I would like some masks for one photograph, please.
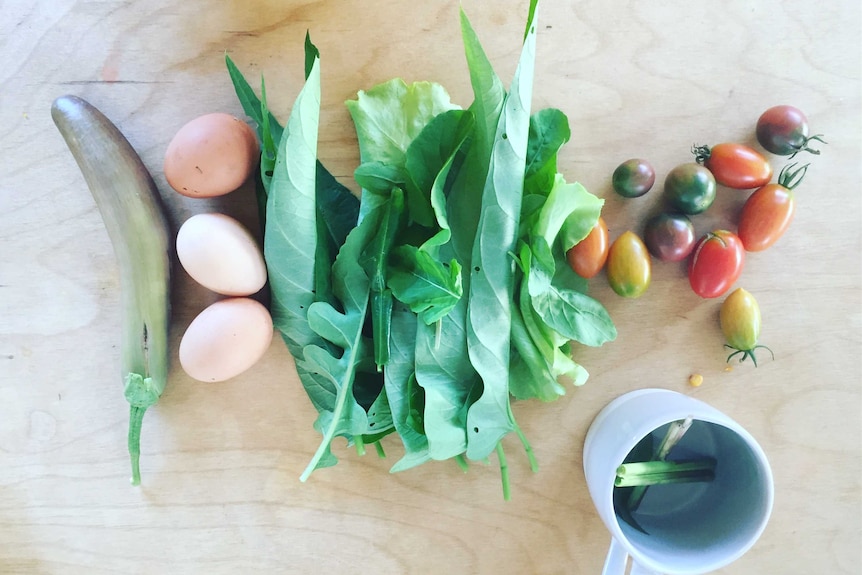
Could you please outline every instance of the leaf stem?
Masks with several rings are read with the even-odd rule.
[[[463,454],[459,454],[454,457],[455,461],[458,465],[461,470],[466,473],[469,469],[469,465],[466,459]]]
[[[375,447],[378,455],[381,459],[385,459],[386,458],[386,454],[383,447],[381,442],[377,441],[376,443],[375,441]]]
[[[513,419],[513,423],[515,431],[519,438],[524,448],[528,458],[531,470],[535,473],[539,471],[538,463],[530,443],[520,427]]]
[[[507,460],[503,449],[502,442],[498,442],[496,446],[496,452],[499,460],[503,493],[504,501],[509,501],[511,498],[510,481]]]

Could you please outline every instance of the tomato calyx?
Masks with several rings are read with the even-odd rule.
[[[810,164],[806,164],[799,168],[794,169],[797,163],[792,163],[783,167],[778,176],[777,183],[781,186],[789,190],[792,190],[800,184],[805,175]]]
[[[770,352],[772,358],[774,361],[774,354],[770,348],[764,345],[756,345],[750,349],[739,349],[726,343],[723,347],[734,350],[727,358],[726,362],[729,363],[731,359],[740,354],[743,356],[739,359],[739,363],[744,362],[746,358],[750,357],[755,367],[757,367],[757,360],[754,352],[758,349],[765,349]]]
[[[699,145],[694,144],[691,149],[691,151],[695,157],[695,161],[700,164],[704,164],[711,156],[711,150],[709,146],[705,145],[697,146]]]
[[[804,151],[816,155],[820,155],[820,150],[814,149],[809,147],[809,142],[814,141],[824,144],[828,144],[823,138],[822,134],[805,137],[801,143],[797,146],[793,146],[795,150],[787,159],[792,159],[799,153]]]

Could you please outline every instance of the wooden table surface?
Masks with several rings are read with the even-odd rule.
[[[584,435],[595,414],[614,396],[655,385],[701,398],[736,419],[760,441],[776,475],[772,520],[754,549],[722,573],[765,574],[860,573],[862,448],[860,366],[862,322],[860,118],[860,3],[854,0],[821,3],[799,0],[700,2],[546,1],[541,4],[533,109],[554,106],[568,114],[573,137],[560,153],[559,170],[603,198],[612,238],[629,228],[640,232],[645,216],[660,205],[662,180],[673,166],[689,160],[692,143],[753,142],[754,121],[769,106],[788,102],[804,110],[826,141],[797,192],[798,212],[790,230],[772,249],[749,256],[739,283],[758,297],[764,320],[762,339],[776,357],[727,367],[716,315],[721,301],[699,299],[688,287],[682,264],[654,263],[654,282],[642,298],[627,301],[612,293],[603,274],[592,281],[591,293],[605,304],[620,331],[618,340],[599,349],[577,349],[578,360],[591,372],[590,382],[552,403],[515,403],[514,410],[539,459],[540,471],[533,474],[511,438],[507,438],[513,498],[502,501],[497,465],[474,464],[466,475],[452,462],[432,463],[397,475],[387,472],[402,448],[394,435],[384,441],[389,458],[357,454],[338,442],[339,465],[315,472],[306,484],[297,480],[318,444],[314,411],[298,381],[290,355],[277,337],[262,362],[232,381],[208,385],[188,379],[174,360],[184,328],[214,296],[177,270],[171,342],[174,361],[166,393],[144,419],[141,487],[130,487],[126,447],[127,409],[119,377],[119,277],[109,239],[83,178],[49,116],[51,100],[67,92],[85,97],[118,124],[151,170],[168,205],[174,230],[191,214],[218,209],[256,227],[251,187],[214,201],[190,200],[171,192],[160,169],[165,148],[181,124],[213,110],[242,114],[224,67],[225,51],[254,82],[264,73],[272,109],[283,122],[303,81],[303,39],[307,29],[322,53],[322,113],[319,157],[351,190],[359,151],[344,101],[390,77],[440,82],[463,107],[472,99],[459,28],[458,1],[311,1],[15,0],[0,4],[0,254],[0,573],[338,573],[599,574],[609,540],[586,491],[581,458]],[[527,1],[462,2],[499,76],[508,84],[517,62]],[[610,175],[619,162],[637,155],[651,160],[658,174],[656,189],[639,200],[624,200],[611,192]],[[722,189],[712,210],[694,220],[698,234],[732,224],[747,193]],[[702,387],[689,387],[691,373],[703,374]]]

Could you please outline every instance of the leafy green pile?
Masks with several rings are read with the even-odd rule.
[[[362,191],[359,199],[335,180],[316,158],[320,104],[320,55],[306,36],[306,81],[283,128],[267,109],[264,81],[259,99],[228,56],[226,63],[244,111],[256,122],[262,150],[258,200],[264,225],[264,252],[269,274],[274,322],[295,360],[297,372],[319,415],[314,425],[324,438],[300,479],[305,480],[316,469],[337,463],[330,447],[334,437],[343,437],[361,453],[372,442],[382,455],[381,438],[397,432],[406,453],[391,469],[399,472],[432,460],[486,460],[495,450],[500,462],[505,498],[510,496],[502,439],[515,431],[536,470],[530,446],[514,419],[510,398],[552,400],[565,393],[564,380],[582,385],[588,372],[571,359],[570,341],[596,347],[617,337],[615,328],[603,305],[585,294],[586,283],[566,265],[565,252],[586,236],[597,220],[604,202],[557,172],[557,153],[571,135],[565,114],[554,108],[530,114],[536,38],[536,0],[531,3],[519,64],[508,91],[495,74],[466,15],[461,11],[462,35],[475,99],[468,109],[459,108],[438,83],[393,80],[374,87],[346,103],[356,128],[361,162],[353,174]]]

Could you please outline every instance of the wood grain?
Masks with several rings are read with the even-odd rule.
[[[119,286],[111,245],[83,179],[49,118],[51,100],[67,92],[87,98],[118,124],[154,173],[176,229],[191,214],[221,209],[256,229],[252,190],[247,187],[218,201],[196,201],[171,193],[159,169],[168,140],[185,121],[209,111],[241,112],[223,65],[226,51],[252,80],[265,74],[272,109],[284,120],[303,81],[302,38],[308,30],[321,51],[323,88],[320,159],[350,189],[359,154],[344,100],[390,77],[441,82],[464,107],[472,100],[458,22],[458,3],[441,0],[188,2],[13,0],[0,6],[0,147],[0,573],[17,573],[599,573],[609,540],[587,493],[580,461],[584,436],[593,417],[610,399],[632,389],[658,385],[704,399],[744,425],[765,447],[776,478],[776,501],[772,520],[755,548],[723,573],[757,574],[859,573],[862,526],[862,377],[862,260],[860,5],[852,0],[823,3],[786,0],[712,2],[546,1],[540,7],[534,109],[556,106],[568,114],[573,134],[558,160],[562,173],[603,197],[612,238],[639,225],[661,204],[660,183],[672,166],[689,160],[691,143],[753,142],[753,125],[761,111],[774,104],[791,103],[806,111],[814,129],[828,140],[798,192],[799,211],[788,235],[767,252],[749,255],[740,283],[758,297],[764,318],[763,341],[775,351],[775,361],[726,366],[717,321],[718,301],[701,300],[688,289],[682,265],[655,265],[652,287],[637,301],[617,298],[600,275],[590,289],[609,309],[621,335],[612,345],[575,351],[592,376],[587,385],[550,404],[518,403],[514,411],[539,457],[540,473],[531,474],[515,440],[506,440],[513,485],[513,501],[502,502],[496,466],[476,464],[465,475],[452,463],[433,463],[399,475],[387,473],[401,450],[395,438],[384,443],[390,457],[360,456],[338,443],[339,466],[316,472],[305,485],[297,480],[320,439],[311,426],[315,416],[282,343],[275,340],[264,361],[231,382],[209,385],[193,382],[175,366],[163,400],[146,415],[142,440],[142,488],[130,488],[125,439],[127,411],[118,374]],[[516,65],[527,1],[463,1],[466,10],[501,78],[507,83]],[[610,174],[622,160],[647,156],[660,176],[656,190],[638,200],[621,200],[610,190]],[[173,350],[189,321],[215,297],[178,271],[174,293]],[[695,220],[697,233],[732,225],[746,194],[724,190],[711,212]],[[705,376],[702,388],[687,387],[692,372]]]

